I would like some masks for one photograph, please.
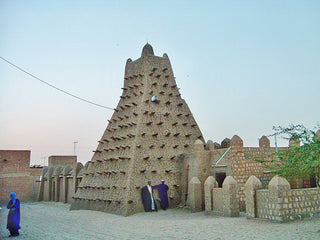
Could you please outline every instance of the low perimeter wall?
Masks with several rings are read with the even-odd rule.
[[[218,185],[216,181],[213,176],[209,176],[205,182],[204,186],[205,198],[205,208],[206,214],[210,214],[224,216],[235,217],[239,216],[239,190],[238,185],[234,178],[230,176],[226,177],[222,185],[222,188],[218,188]],[[201,186],[201,182],[197,177],[193,177],[189,183],[189,188],[187,206],[193,211],[202,211]]]
[[[299,218],[300,219],[304,216],[312,216],[320,213],[320,189],[315,188],[295,189],[291,189],[288,181],[282,177],[276,176],[272,178],[268,186],[268,189],[260,189],[262,185],[258,178],[251,176],[245,185],[246,205],[246,212],[247,218],[258,218],[281,222],[285,222]]]

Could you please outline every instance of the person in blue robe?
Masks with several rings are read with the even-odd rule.
[[[7,205],[7,207],[9,210],[7,221],[7,228],[10,232],[9,238],[10,237],[19,236],[20,222],[20,202],[18,198],[16,198],[16,194],[17,193],[14,192],[10,193],[10,200]]]
[[[158,189],[160,201],[160,207],[164,210],[165,210],[169,207],[168,194],[169,187],[165,184],[165,180],[161,180],[161,184],[153,186],[154,189]]]

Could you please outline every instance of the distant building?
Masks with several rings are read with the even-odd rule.
[[[42,171],[42,167],[38,166],[30,167],[30,150],[0,150],[0,202],[7,202],[10,196],[10,192],[16,192],[19,199],[23,201],[33,201],[37,199],[39,185],[38,181]]]
[[[64,166],[70,165],[71,166],[76,165],[77,161],[77,156],[72,155],[68,156],[64,155],[53,155],[48,157],[48,165],[49,167]]]

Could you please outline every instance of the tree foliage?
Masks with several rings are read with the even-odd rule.
[[[275,171],[278,175],[289,178],[296,178],[300,179],[305,178],[312,176],[316,178],[317,187],[319,186],[320,174],[320,131],[316,132],[312,130],[308,129],[302,125],[291,125],[288,127],[273,127],[274,132],[271,136],[280,136],[285,139],[290,140],[297,143],[285,150],[282,150],[276,153],[276,158],[272,162],[271,169]],[[319,136],[316,136],[318,132]]]

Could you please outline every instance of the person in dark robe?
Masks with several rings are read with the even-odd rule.
[[[157,211],[157,207],[156,202],[153,196],[153,189],[151,185],[151,181],[148,181],[148,184],[141,189],[141,196],[144,207],[145,212]]]
[[[7,205],[7,207],[9,210],[7,221],[7,229],[8,229],[10,233],[9,237],[19,236],[20,222],[20,202],[18,198],[16,198],[16,194],[17,193],[14,192],[10,193],[10,200]]]
[[[164,210],[165,210],[169,207],[168,194],[169,187],[165,184],[165,180],[161,180],[161,184],[157,185],[152,188],[157,189],[158,189],[160,201],[160,207]]]

